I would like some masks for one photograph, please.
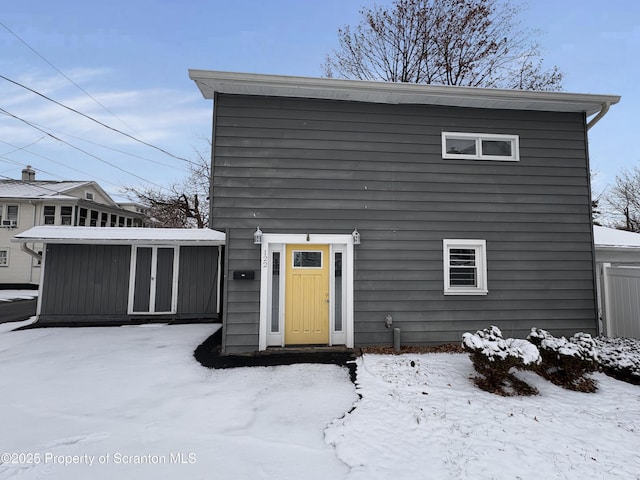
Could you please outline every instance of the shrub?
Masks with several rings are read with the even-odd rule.
[[[598,362],[604,373],[614,378],[633,384],[640,385],[640,341],[623,338],[612,338],[598,337],[595,340],[599,350]]]
[[[499,328],[493,325],[489,329],[479,330],[475,334],[467,333],[463,334],[462,348],[468,352],[475,369],[481,376],[474,379],[477,386],[486,391],[506,396],[515,395],[533,395],[538,393],[537,389],[514,376],[511,370],[528,368],[541,362],[538,350],[533,344],[526,340],[508,338],[504,339]]]
[[[545,330],[533,328],[527,338],[538,348],[543,361],[533,369],[542,376],[555,384],[574,391],[591,392],[597,391],[596,381],[586,375],[598,368],[597,357],[597,346],[595,340],[587,333],[577,333],[569,339],[563,337],[557,338]]]

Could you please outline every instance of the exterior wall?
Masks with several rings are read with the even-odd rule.
[[[154,320],[173,320],[212,319],[216,317],[217,247],[180,247],[180,253],[177,314],[173,315],[128,315],[131,251],[131,245],[51,244],[46,246],[45,269],[40,302],[39,323],[113,324]]]
[[[384,325],[385,314],[393,315],[393,326],[401,328],[403,344],[458,342],[463,332],[497,324],[507,336],[525,336],[533,325],[560,334],[582,331],[595,333],[596,325],[589,178],[583,114],[355,103],[317,100],[219,95],[215,98],[214,125],[212,228],[227,231],[227,273],[224,348],[228,353],[255,350],[258,344],[259,300],[259,251],[251,239],[257,225],[266,233],[350,233],[356,226],[363,240],[355,252],[355,345],[391,344],[393,332]],[[482,239],[487,241],[488,296],[444,296],[442,239]],[[442,160],[441,131],[520,135],[520,162]],[[256,270],[256,280],[231,280],[233,270]]]

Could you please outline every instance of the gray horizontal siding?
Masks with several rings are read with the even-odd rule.
[[[258,348],[259,250],[251,240],[256,227],[272,233],[350,233],[356,226],[363,238],[355,253],[355,314],[356,342],[360,345],[390,343],[389,331],[384,328],[383,317],[389,312],[403,332],[403,343],[436,343],[459,340],[462,332],[495,324],[511,332],[524,332],[534,325],[557,332],[595,331],[589,186],[584,119],[581,114],[373,104],[296,99],[218,95],[215,107],[214,185],[212,210],[213,228],[228,229],[228,270],[256,270],[256,281],[227,281],[225,345],[230,353]],[[489,295],[480,297],[443,296],[442,247],[443,238],[474,238],[487,240]],[[520,163],[441,159],[441,131],[516,134],[520,137]]]

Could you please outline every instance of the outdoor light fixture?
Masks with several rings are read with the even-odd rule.
[[[361,243],[360,238],[360,234],[357,230],[357,227],[352,233],[353,241],[354,245],[358,245]]]
[[[262,235],[263,233],[258,226],[255,232],[254,233],[254,244],[259,245],[263,244],[262,243]]]

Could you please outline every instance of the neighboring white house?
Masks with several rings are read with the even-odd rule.
[[[600,332],[611,337],[617,337],[640,338],[640,234],[598,226],[594,226],[594,236],[596,263],[596,269],[598,281],[598,304],[601,324]]]
[[[94,181],[61,181],[35,180],[35,171],[28,166],[22,172],[22,180],[0,180],[0,285],[37,285],[40,279],[40,261],[9,240],[17,234],[37,225],[60,225],[106,227],[137,227],[148,226],[148,218],[144,212],[136,211],[135,206],[129,203],[125,209],[117,203]],[[42,247],[38,244],[29,244],[27,248],[39,253]]]

